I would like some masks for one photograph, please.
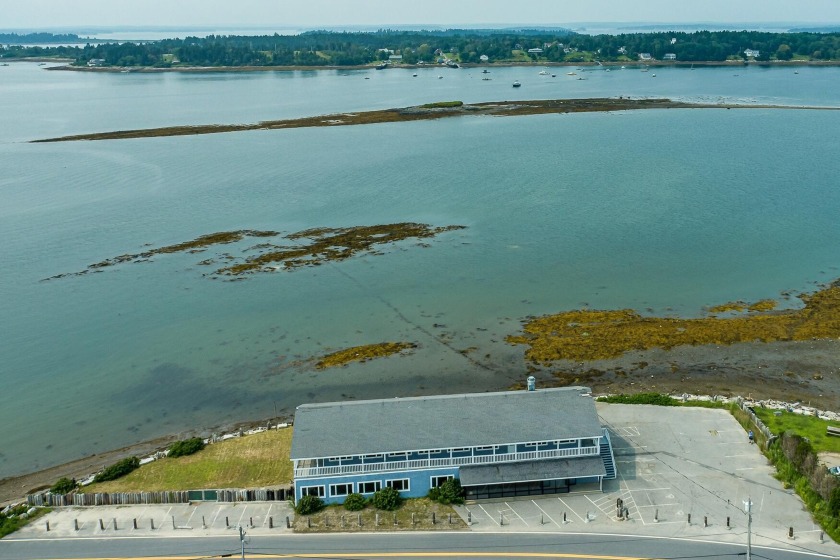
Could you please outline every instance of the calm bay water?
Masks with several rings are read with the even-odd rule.
[[[181,124],[238,123],[460,99],[466,102],[601,96],[664,96],[691,100],[838,106],[840,68],[769,69],[749,68],[656,69],[656,78],[635,69],[582,72],[578,81],[557,67],[555,78],[537,75],[539,68],[493,69],[487,82],[477,70],[346,71],[228,74],[98,74],[49,71],[22,63],[0,68],[0,237],[4,272],[0,279],[0,424],[26,428],[4,431],[0,445],[0,478],[158,436],[273,416],[303,402],[501,388],[525,376],[521,349],[503,343],[524,317],[587,305],[698,315],[706,304],[777,297],[782,290],[806,290],[840,275],[836,137],[840,112],[807,110],[682,110],[505,118],[466,118],[429,122],[85,143],[27,144],[31,139],[68,134]],[[189,240],[206,233],[247,228],[292,232],[311,227],[380,224],[400,221],[467,225],[430,241],[427,249],[410,240],[375,255],[231,283],[206,279],[198,262],[216,252],[164,256],[86,276],[40,281],[117,255]],[[387,340],[411,340],[421,345],[413,355],[316,372],[307,360],[329,350]],[[474,347],[472,362],[456,351]]]

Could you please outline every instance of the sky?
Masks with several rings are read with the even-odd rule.
[[[455,26],[459,25],[526,24],[549,26],[583,22],[709,23],[734,24],[740,23],[785,22],[827,24],[840,22],[840,0],[526,0],[518,3],[508,0],[421,0],[417,2],[402,0],[0,0],[0,29],[39,29],[105,26],[162,26],[173,27],[222,26],[228,28],[239,26],[277,27],[281,29],[342,26],[430,25]]]

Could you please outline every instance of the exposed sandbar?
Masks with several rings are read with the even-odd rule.
[[[88,140],[105,140],[194,135],[260,130],[342,126],[429,120],[470,115],[497,116],[515,116],[564,113],[622,111],[649,109],[692,109],[709,108],[722,109],[745,108],[810,109],[839,109],[834,107],[800,107],[773,105],[705,104],[681,102],[663,99],[592,98],[588,99],[568,99],[505,101],[464,104],[460,102],[445,102],[419,106],[349,113],[343,113],[291,119],[266,121],[250,124],[220,124],[151,128],[73,135],[35,140],[34,143]]]

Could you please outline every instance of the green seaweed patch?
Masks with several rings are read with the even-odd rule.
[[[207,248],[215,245],[228,244],[240,241],[247,237],[271,237],[279,235],[279,232],[271,231],[247,230],[238,230],[236,231],[218,232],[201,236],[189,241],[148,250],[140,253],[122,255],[101,261],[90,265],[85,270],[78,272],[61,274],[45,279],[47,280],[56,279],[68,276],[78,276],[128,262],[145,262],[157,255],[184,252],[193,253],[200,252]],[[198,263],[203,265],[212,263],[211,258]]]
[[[364,362],[372,359],[390,356],[408,350],[417,348],[416,344],[408,342],[385,342],[381,343],[352,347],[328,354],[319,359],[315,365],[316,369],[324,369],[332,367],[343,366],[353,362]]]
[[[736,301],[734,302],[729,302],[709,307],[707,311],[710,313],[742,312],[747,308],[747,304],[742,301]]]
[[[319,265],[329,261],[339,261],[347,259],[360,252],[369,251],[375,246],[391,243],[410,238],[430,238],[447,231],[462,229],[465,226],[451,226],[433,227],[426,224],[412,223],[397,223],[381,225],[340,228],[315,228],[288,235],[286,239],[305,242],[287,247],[275,246],[258,255],[247,258],[242,262],[218,269],[216,275],[231,276],[260,272],[271,272],[280,269],[292,269],[304,266]]]
[[[794,310],[770,311],[757,311],[749,315],[723,318],[711,317],[688,319],[664,317],[643,317],[631,309],[613,310],[575,310],[531,319],[523,325],[523,334],[506,337],[508,343],[528,345],[525,357],[534,363],[548,365],[557,360],[587,361],[616,358],[627,352],[658,348],[669,349],[682,345],[730,345],[741,342],[754,342],[795,341],[817,339],[831,339],[840,337],[840,280],[812,294],[799,295],[805,308]]]

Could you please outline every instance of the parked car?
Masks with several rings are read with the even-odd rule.
[[[829,473],[830,473],[836,476],[840,476],[840,466],[834,466],[829,468],[828,469]]]

